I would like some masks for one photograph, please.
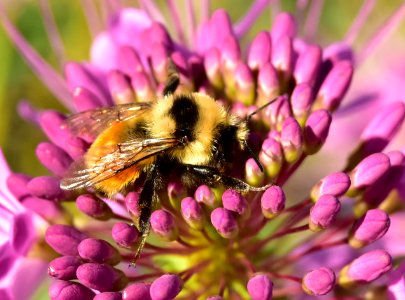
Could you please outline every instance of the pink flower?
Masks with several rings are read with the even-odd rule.
[[[41,258],[28,257],[40,236],[40,232],[47,224],[31,211],[26,209],[10,192],[7,186],[7,178],[10,174],[10,170],[0,149],[0,222],[1,226],[0,235],[0,254],[1,258],[0,277],[0,294],[8,295],[10,299],[26,299],[34,293],[43,280],[47,266],[47,262]],[[25,281],[24,288],[21,288],[21,281]]]

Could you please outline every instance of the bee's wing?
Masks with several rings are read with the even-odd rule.
[[[181,140],[174,138],[152,138],[150,139],[135,139],[127,141],[123,143],[107,146],[103,146],[102,152],[107,154],[101,157],[91,157],[89,153],[81,160],[74,162],[61,182],[61,188],[67,190],[71,190],[90,187],[115,175],[145,159],[149,158],[163,152],[180,144]],[[87,161],[92,161],[91,166],[86,166]]]
[[[97,136],[108,127],[112,125],[113,123],[118,122],[126,121],[132,118],[139,116],[151,107],[151,103],[128,103],[86,111],[75,114],[67,118],[65,122],[66,124],[73,133],[79,135],[84,135]]]

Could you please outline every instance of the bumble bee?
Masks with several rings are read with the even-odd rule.
[[[61,189],[72,190],[92,187],[110,197],[142,179],[143,185],[139,200],[140,215],[138,225],[142,237],[135,256],[134,262],[139,256],[150,230],[149,221],[152,209],[158,200],[158,192],[163,189],[171,176],[177,176],[186,187],[195,187],[200,184],[221,185],[243,192],[264,190],[267,186],[258,188],[249,185],[241,180],[224,174],[226,168],[230,166],[235,159],[234,149],[247,149],[262,170],[260,163],[248,146],[246,141],[249,132],[247,122],[227,112],[225,108],[208,95],[200,93],[175,93],[180,82],[178,73],[174,71],[170,75],[163,91],[163,97],[152,102],[124,104],[82,112],[67,118],[67,126],[79,136],[88,133],[94,134],[96,138],[82,159],[73,164],[61,182]]]

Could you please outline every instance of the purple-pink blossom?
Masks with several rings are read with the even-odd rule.
[[[316,0],[308,8],[306,1],[297,1],[297,10],[303,14],[306,6],[308,22],[302,31],[301,18],[286,12],[275,13],[271,28],[258,33],[245,42],[244,37],[270,2],[257,0],[238,22],[234,22],[225,9],[210,11],[209,1],[202,1],[199,18],[195,3],[188,1],[185,9],[189,17],[186,22],[180,17],[183,8],[173,0],[167,3],[169,21],[153,1],[140,1],[141,8],[120,6],[106,13],[107,23],[94,37],[85,62],[67,61],[60,74],[41,58],[16,29],[3,11],[0,20],[10,38],[45,84],[69,111],[66,115],[54,110],[37,111],[27,106],[20,108],[26,118],[35,122],[47,138],[36,147],[36,156],[49,172],[33,177],[12,172],[0,156],[0,215],[4,228],[0,232],[3,263],[0,274],[0,293],[24,297],[15,287],[26,262],[35,261],[26,258],[36,246],[41,251],[50,247],[55,257],[44,255],[49,262],[48,273],[52,280],[48,292],[51,299],[137,299],[170,300],[178,297],[186,299],[299,299],[306,295],[362,298],[365,290],[384,290],[391,299],[399,299],[404,288],[403,263],[396,265],[405,252],[391,237],[402,224],[395,216],[403,214],[401,206],[405,168],[403,149],[386,148],[395,137],[405,119],[403,102],[390,103],[372,118],[340,166],[321,174],[315,171],[330,163],[316,158],[325,145],[334,140],[336,153],[340,150],[333,128],[335,120],[351,108],[344,105],[360,62],[366,57],[367,48],[357,52],[353,45],[358,28],[354,24],[343,41],[323,46],[314,38],[310,28],[316,26]],[[229,152],[239,150],[225,141],[221,146],[211,137],[207,167],[222,173],[190,186],[185,178],[172,176],[154,192],[148,230],[142,229],[143,190],[145,165],[136,179],[115,195],[104,195],[93,185],[82,190],[66,191],[61,188],[61,180],[72,165],[80,163],[89,147],[103,130],[98,121],[89,131],[85,123],[72,130],[66,121],[68,115],[108,106],[166,100],[162,95],[172,64],[178,69],[181,83],[177,93],[198,95],[208,94],[224,106],[224,112],[250,127],[246,151],[241,151],[231,163],[215,164],[218,147],[230,148]],[[27,274],[32,292],[38,283],[32,274],[43,269],[34,267]],[[366,1],[357,18],[358,24],[364,23],[370,1]],[[135,259],[135,253],[144,236],[148,236],[143,249]],[[233,182],[250,189],[229,189]],[[397,12],[387,23],[392,24],[398,17]],[[305,186],[298,186],[296,177],[300,177]]]

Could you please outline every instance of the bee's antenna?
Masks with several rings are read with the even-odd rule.
[[[251,156],[254,160],[260,169],[262,173],[263,171],[264,173],[264,169],[257,156],[251,149],[248,145],[246,140],[244,140],[244,145],[248,151]]]
[[[262,106],[258,108],[253,112],[249,114],[246,118],[246,121],[248,121],[256,114],[262,110],[267,107],[271,104],[275,102],[279,97],[277,97],[273,99],[268,102]]]
[[[174,93],[180,83],[180,78],[178,70],[172,59],[169,59],[168,72],[168,79],[167,79],[163,92],[163,96],[167,96]]]

